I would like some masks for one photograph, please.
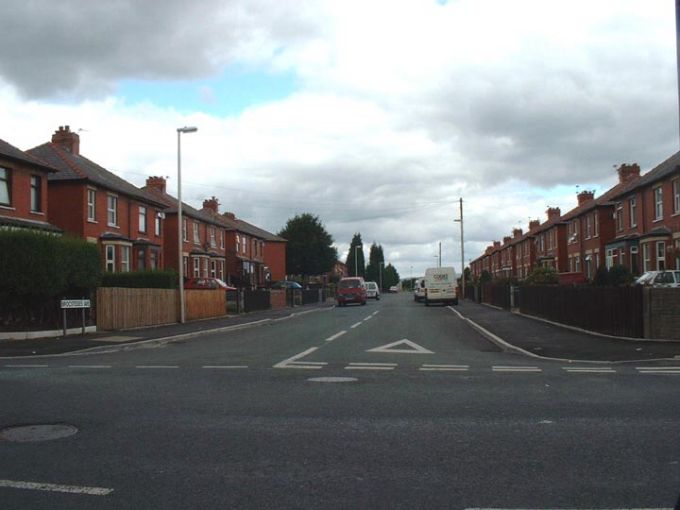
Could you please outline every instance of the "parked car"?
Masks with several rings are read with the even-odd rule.
[[[365,283],[362,277],[347,277],[342,279],[338,282],[336,294],[336,299],[338,306],[342,307],[350,303],[360,303],[361,305],[365,305],[367,301],[367,293]]]
[[[397,293],[399,289],[398,288],[397,286],[392,286],[389,288],[389,292],[392,293]]]
[[[302,286],[298,283],[294,281],[291,281],[285,280],[283,281],[276,282],[271,285],[272,290],[273,289],[302,289]]]
[[[227,291],[233,291],[237,289],[228,285],[220,279],[216,278],[191,278],[184,281],[184,288],[191,290],[214,290],[221,289]]]
[[[380,299],[380,294],[378,286],[376,282],[366,282],[366,286],[367,298],[372,298],[378,300]]]
[[[667,271],[649,271],[640,276],[635,282],[635,284],[656,287],[663,287],[680,288],[680,270],[669,270]]]
[[[428,306],[432,303],[438,303],[458,305],[458,299],[456,281],[456,273],[454,267],[438,267],[436,268],[430,268],[426,269],[425,278],[425,305]]]
[[[415,280],[414,287],[414,302],[418,302],[422,301],[425,297],[425,289],[424,278],[420,278]]]

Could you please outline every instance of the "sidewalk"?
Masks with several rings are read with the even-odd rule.
[[[0,358],[9,357],[51,355],[75,352],[95,348],[109,349],[113,346],[123,346],[149,340],[158,339],[180,335],[195,335],[221,328],[239,326],[261,321],[272,321],[323,308],[328,308],[334,305],[334,300],[330,300],[325,303],[315,304],[275,310],[269,310],[213,319],[188,322],[183,324],[178,323],[160,326],[120,331],[102,331],[95,333],[83,335],[71,335],[66,337],[25,340],[0,340]]]
[[[680,342],[669,342],[643,340],[637,341],[611,338],[572,330],[504,310],[465,300],[455,308],[463,317],[472,321],[512,346],[542,357],[589,361],[608,361],[615,362],[674,358],[678,355],[680,363]]]

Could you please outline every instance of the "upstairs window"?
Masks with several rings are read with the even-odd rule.
[[[674,180],[673,183],[674,208],[674,214],[679,214],[680,212],[680,178]]]
[[[118,226],[117,218],[117,205],[118,201],[116,196],[108,195],[107,202],[107,219],[108,225],[116,227]]]
[[[183,218],[183,241],[186,242],[188,241],[188,226],[187,219],[185,218]]]
[[[633,228],[637,226],[637,218],[636,220],[637,213],[637,209],[636,198],[634,197],[629,200],[629,212],[630,218],[629,223],[631,228]]]
[[[87,207],[88,221],[92,222],[96,221],[96,190],[92,189],[87,189]]]
[[[155,235],[159,237],[161,236],[161,214],[163,213],[157,212],[155,218]]]
[[[210,227],[210,231],[209,229],[210,235],[210,246],[212,247],[216,247],[217,243],[216,242],[216,232],[214,227]]]
[[[193,223],[193,240],[194,244],[200,244],[199,222],[195,221]]]
[[[619,203],[616,203],[615,218],[616,224],[616,230],[618,231],[622,231],[623,229],[623,206],[621,202],[617,202]]]
[[[586,239],[590,239],[592,236],[592,219],[591,215],[587,215],[585,219],[586,221],[586,231],[585,235]]]
[[[147,229],[147,211],[146,207],[142,206],[139,206],[139,232],[142,233],[146,233]]]
[[[40,212],[41,210],[42,181],[41,177],[37,176],[31,176],[30,181],[30,210],[33,212]]]
[[[0,205],[11,206],[11,185],[10,172],[8,169],[0,167]]]
[[[653,190],[654,195],[654,202],[655,220],[659,220],[663,218],[663,192],[661,187],[658,187]]]

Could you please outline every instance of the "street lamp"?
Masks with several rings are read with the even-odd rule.
[[[362,245],[356,245],[355,248],[355,277],[359,276],[358,275],[358,268],[357,255],[358,249],[362,248]]]
[[[384,266],[384,261],[383,261],[379,263],[379,288],[382,293],[383,288],[382,283],[382,269]]]
[[[178,255],[180,310],[180,322],[185,323],[185,301],[183,281],[184,277],[183,258],[183,232],[182,209],[181,180],[181,133],[192,133],[197,131],[197,127],[190,126],[186,126],[181,128],[177,128],[177,171],[178,175],[177,194],[178,205],[177,209],[178,227]]]

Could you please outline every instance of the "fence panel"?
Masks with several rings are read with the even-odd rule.
[[[266,290],[252,290],[246,289],[244,292],[244,311],[249,312],[261,310],[267,310],[271,308],[271,300],[270,291]]]
[[[320,295],[322,291],[319,289],[312,289],[308,290],[302,290],[302,303],[303,305],[321,302]]]
[[[510,294],[510,284],[505,284],[485,283],[482,288],[483,302],[489,304],[506,309],[510,309],[511,305]]]
[[[224,316],[227,312],[227,296],[225,290],[201,290],[189,289],[185,291],[185,316],[186,320],[192,320],[201,319]]]
[[[522,287],[520,291],[520,311],[527,314],[601,333],[618,336],[643,337],[643,296],[641,287],[601,287],[581,286],[537,285]]]
[[[97,328],[105,330],[114,330],[165,324],[177,322],[178,318],[178,291],[170,289],[150,289],[101,287],[97,291]]]

